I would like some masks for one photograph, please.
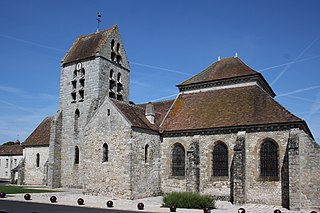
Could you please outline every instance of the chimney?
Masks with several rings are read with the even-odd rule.
[[[154,124],[155,122],[155,113],[153,104],[150,101],[146,106],[145,115],[148,120],[151,124]]]

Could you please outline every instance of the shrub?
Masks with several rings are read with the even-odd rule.
[[[187,192],[174,192],[167,195],[163,198],[164,205],[165,207],[169,207],[175,204],[177,208],[184,208],[201,209],[205,207],[213,209],[214,207],[215,209],[215,202],[212,197],[211,197],[207,195],[201,195],[197,193]]]

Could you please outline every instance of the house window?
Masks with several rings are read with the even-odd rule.
[[[145,147],[145,153],[144,160],[145,158],[145,163],[149,163],[150,161],[150,148],[148,144],[146,144]]]
[[[14,165],[16,168],[17,164],[17,159],[14,159]]]
[[[103,155],[102,162],[107,162],[108,160],[108,146],[105,142],[103,145]]]
[[[172,176],[185,176],[185,151],[182,145],[180,144],[176,144],[173,149],[172,152]]]
[[[74,160],[74,164],[79,164],[79,150],[78,146],[75,146],[75,151]]]
[[[273,141],[269,140],[266,141],[261,144],[260,155],[260,176],[263,177],[278,177],[278,150],[277,146]]]
[[[218,143],[220,144],[215,145],[213,151],[213,176],[228,176],[228,151],[226,145],[222,143]]]
[[[9,164],[9,159],[6,159],[6,163],[5,168],[8,168]]]
[[[40,155],[38,152],[36,155],[36,167],[39,167],[40,165]]]

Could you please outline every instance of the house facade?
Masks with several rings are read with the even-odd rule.
[[[8,145],[4,145],[0,146],[0,180],[7,181],[14,183],[16,182],[18,178],[18,174],[14,173],[13,170],[17,168],[19,164],[23,157],[23,154],[22,147],[19,140],[15,141],[17,142],[8,142],[13,144]]]

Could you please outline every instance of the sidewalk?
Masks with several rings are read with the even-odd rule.
[[[24,194],[20,194],[12,195],[7,196],[6,200],[43,203],[47,204],[56,205],[67,205],[78,206],[77,202],[78,198],[84,199],[84,203],[83,208],[87,207],[102,208],[108,208],[105,203],[109,200],[112,200],[114,205],[111,209],[120,210],[124,210],[139,211],[137,208],[137,204],[141,201],[144,205],[144,210],[139,210],[142,212],[170,212],[169,208],[162,207],[162,196],[133,200],[115,199],[105,196],[82,195],[81,190],[60,188],[58,191],[62,191],[64,192],[48,193],[37,193],[31,194],[31,201],[24,201]],[[274,209],[279,209],[283,213],[310,213],[311,210],[294,211],[290,211],[281,207],[277,206],[257,204],[246,204],[241,206],[233,205],[229,202],[221,201],[216,201],[216,209],[210,211],[213,213],[237,213],[237,210],[242,207],[246,210],[246,213],[273,213]],[[202,213],[204,210],[188,209],[184,209],[178,208],[176,212],[197,213]],[[57,197],[57,203],[51,203],[49,198],[53,195]]]

